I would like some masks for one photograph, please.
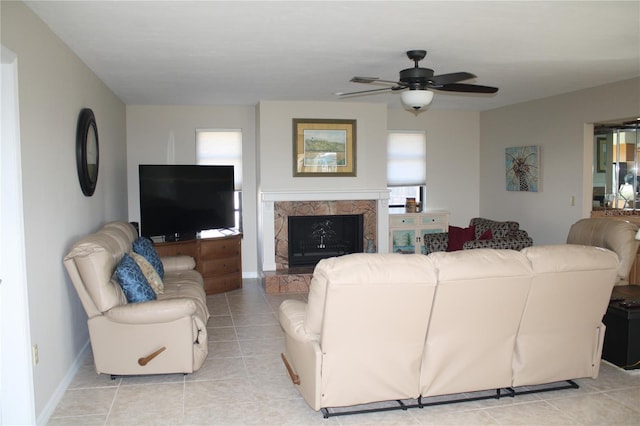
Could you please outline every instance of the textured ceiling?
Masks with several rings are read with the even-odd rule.
[[[361,75],[397,80],[399,70],[413,66],[404,53],[415,48],[429,51],[421,66],[434,69],[437,74],[466,71],[476,74],[479,78],[465,82],[500,87],[496,95],[465,95],[437,92],[431,109],[484,110],[582,89],[640,76],[640,1],[550,1],[468,1],[286,2],[264,1],[135,1],[26,1],[27,5],[127,104],[254,105],[263,100],[337,101],[334,93],[368,89],[376,86],[348,82],[352,76]],[[381,102],[400,108],[399,92],[354,97],[340,102]]]

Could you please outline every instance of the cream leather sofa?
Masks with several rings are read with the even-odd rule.
[[[323,260],[315,268],[307,303],[288,299],[280,305],[279,318],[286,337],[285,363],[300,393],[314,410],[391,400],[398,400],[540,384],[598,375],[605,328],[602,321],[616,277],[618,258],[613,252],[599,248],[574,245],[528,247],[521,251],[486,249],[434,253],[430,255],[356,254]]]
[[[640,241],[635,239],[636,234],[638,230],[638,225],[624,220],[607,218],[586,218],[578,221],[571,226],[567,239],[567,244],[582,244],[605,248],[614,251],[618,256],[620,261],[616,285],[630,285],[629,276],[640,245]]]
[[[96,372],[114,375],[132,375],[178,373],[190,373],[200,368],[208,353],[208,346],[206,324],[209,317],[202,277],[194,268],[195,262],[192,258],[184,256],[162,259],[165,270],[163,281],[165,293],[157,295],[157,300],[140,303],[128,303],[120,286],[114,276],[114,270],[125,253],[131,253],[133,241],[137,238],[137,230],[128,222],[110,222],[98,231],[77,241],[63,261],[88,317],[88,325]]]

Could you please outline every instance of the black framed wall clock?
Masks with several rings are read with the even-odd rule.
[[[77,169],[79,181],[82,191],[85,196],[92,196],[95,190],[98,178],[99,160],[99,147],[97,125],[93,111],[89,108],[85,108],[80,111],[78,120],[76,136],[76,157]]]

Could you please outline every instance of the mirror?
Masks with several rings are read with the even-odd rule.
[[[592,210],[618,209],[623,210],[640,210],[640,123],[639,119],[631,118],[616,121],[594,124],[593,203]]]
[[[93,110],[86,108],[81,110],[78,121],[76,136],[76,159],[79,182],[84,195],[89,196],[93,195],[97,184],[99,163],[99,148],[97,127]]]

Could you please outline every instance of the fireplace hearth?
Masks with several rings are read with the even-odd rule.
[[[328,215],[288,216],[288,259],[290,267],[313,266],[323,259],[363,251],[363,214],[350,214],[348,215]]]
[[[288,241],[288,218],[292,216],[336,215],[363,215],[363,248],[366,241],[364,236],[374,241],[378,247],[386,247],[388,242],[386,217],[377,214],[386,204],[389,192],[385,189],[378,191],[338,191],[286,192],[262,193],[262,219],[264,226],[262,273],[263,277],[262,283],[266,293],[308,293],[315,266],[301,266],[291,268],[289,264]],[[380,236],[379,229],[384,230]]]

